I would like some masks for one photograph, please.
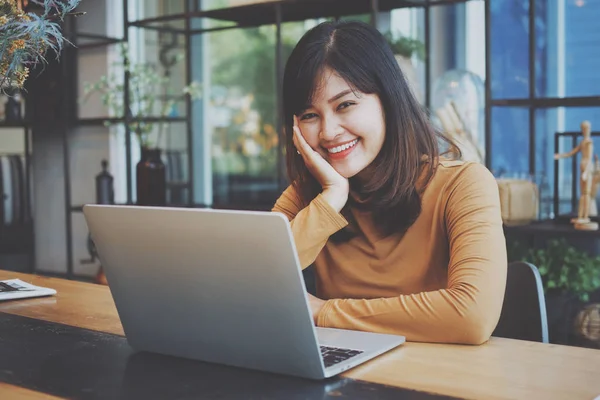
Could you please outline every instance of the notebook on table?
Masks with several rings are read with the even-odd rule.
[[[0,281],[0,301],[5,300],[9,300],[27,298],[47,296],[55,295],[57,293],[55,289],[37,286],[28,283],[19,279],[12,279],[8,280],[4,280]]]

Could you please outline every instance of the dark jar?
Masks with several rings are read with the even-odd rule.
[[[165,165],[161,158],[161,150],[157,148],[153,148],[141,147],[141,158],[136,167],[136,174],[137,204],[149,206],[166,206],[166,172]]]

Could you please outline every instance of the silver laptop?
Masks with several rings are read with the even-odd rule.
[[[309,307],[307,294],[289,223],[284,215],[273,212],[123,206],[85,205],[83,211],[93,240],[96,246],[128,342],[135,350],[151,352],[252,369],[316,379],[331,377],[377,356],[404,343],[405,338],[401,336],[315,327]]]

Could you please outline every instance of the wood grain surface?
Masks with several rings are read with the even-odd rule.
[[[0,382],[0,399],[21,400],[58,400],[62,398],[43,393],[12,385]]]
[[[416,343],[407,343],[399,348],[344,373],[345,377],[381,384],[471,399],[577,399],[594,400],[600,395],[600,350],[589,349],[500,338],[494,338],[480,346],[474,346]],[[0,302],[0,312],[8,313],[110,333],[123,335],[123,330],[108,287],[92,284],[4,271],[0,271],[0,280],[18,278],[33,284],[57,289],[57,295],[52,297]]]
[[[84,328],[116,334],[124,335],[122,327],[109,288],[105,286],[89,283],[4,271],[0,270],[0,280],[15,279],[20,279],[31,284],[56,289],[58,294],[52,296],[0,302],[0,312],[4,312]]]

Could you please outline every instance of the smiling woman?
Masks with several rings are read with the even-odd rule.
[[[385,39],[375,28],[360,22],[325,22],[307,32],[298,43],[287,61],[283,84],[284,114],[286,125],[288,174],[292,183],[276,202],[273,211],[285,214],[290,221],[302,267],[315,266],[318,297],[309,296],[315,322],[318,326],[400,334],[409,340],[479,344],[487,340],[498,322],[505,288],[507,263],[497,184],[491,173],[481,164],[461,162],[454,145],[433,128],[426,114],[414,97]],[[441,142],[446,146],[446,153],[439,148]]]

